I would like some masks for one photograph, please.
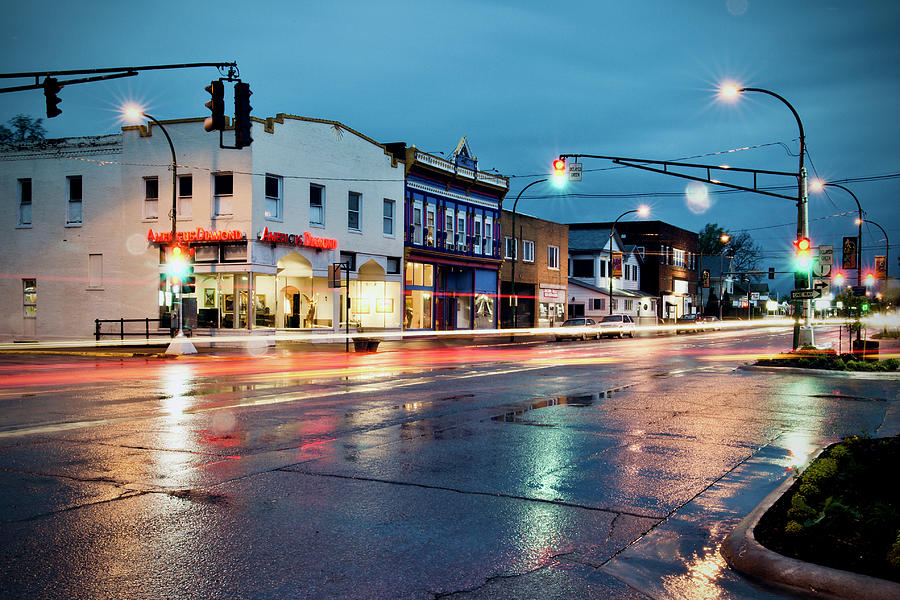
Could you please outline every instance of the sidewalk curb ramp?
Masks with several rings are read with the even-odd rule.
[[[790,477],[764,499],[723,541],[720,552],[731,567],[744,574],[771,585],[810,597],[837,600],[873,600],[900,599],[900,583],[823,566],[784,556],[766,548],[756,540],[753,532],[760,519],[777,500],[788,491],[795,481],[795,477]]]

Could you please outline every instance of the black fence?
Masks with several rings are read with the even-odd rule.
[[[149,339],[151,331],[151,323],[155,323],[154,334],[158,334],[157,328],[167,327],[170,323],[170,319],[149,318],[137,319],[129,319],[122,318],[106,320],[95,319],[95,338],[98,342],[102,336],[117,336],[122,340],[127,336],[142,336]],[[137,323],[143,324],[142,330],[138,327],[130,327],[126,328],[126,325],[131,325]],[[114,324],[111,330],[104,330],[102,324]]]

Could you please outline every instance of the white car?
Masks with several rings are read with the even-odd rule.
[[[631,316],[627,315],[617,314],[615,315],[609,315],[604,317],[597,326],[601,337],[606,336],[617,336],[622,339],[626,334],[633,339],[636,329],[635,323]]]
[[[597,325],[593,319],[580,317],[582,318],[571,318],[566,320],[561,326],[567,328],[572,328],[572,333],[556,333],[556,340],[575,339],[587,340],[589,338],[595,338],[600,339],[596,329]]]

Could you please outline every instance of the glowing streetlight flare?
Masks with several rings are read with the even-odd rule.
[[[645,217],[649,216],[650,212],[650,210],[649,206],[643,205],[638,207],[637,212],[640,217]]]
[[[728,243],[730,240],[731,236],[727,233],[722,233],[724,234],[721,234],[719,240],[723,243]]]
[[[825,186],[825,182],[819,179],[814,179],[809,182],[809,190],[816,192],[821,192]]]
[[[719,94],[723,99],[730,100],[735,100],[739,96],[741,91],[741,87],[737,84],[733,82],[726,82],[722,84],[719,90]]]
[[[136,122],[141,120],[144,115],[143,108],[139,106],[131,104],[132,105],[127,105],[122,108],[122,112],[125,118],[130,122]]]

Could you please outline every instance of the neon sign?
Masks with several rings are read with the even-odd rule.
[[[176,241],[181,242],[233,241],[241,241],[246,239],[246,235],[243,231],[235,230],[209,231],[202,228],[198,228],[192,231],[180,231],[176,232]],[[155,232],[150,228],[147,238],[148,242],[155,243],[168,243],[172,241],[172,231],[160,232]]]
[[[263,232],[259,234],[259,241],[282,244],[323,249],[337,249],[337,240],[335,239],[314,236],[308,232],[301,234],[290,234],[279,232],[270,232],[266,227]]]

